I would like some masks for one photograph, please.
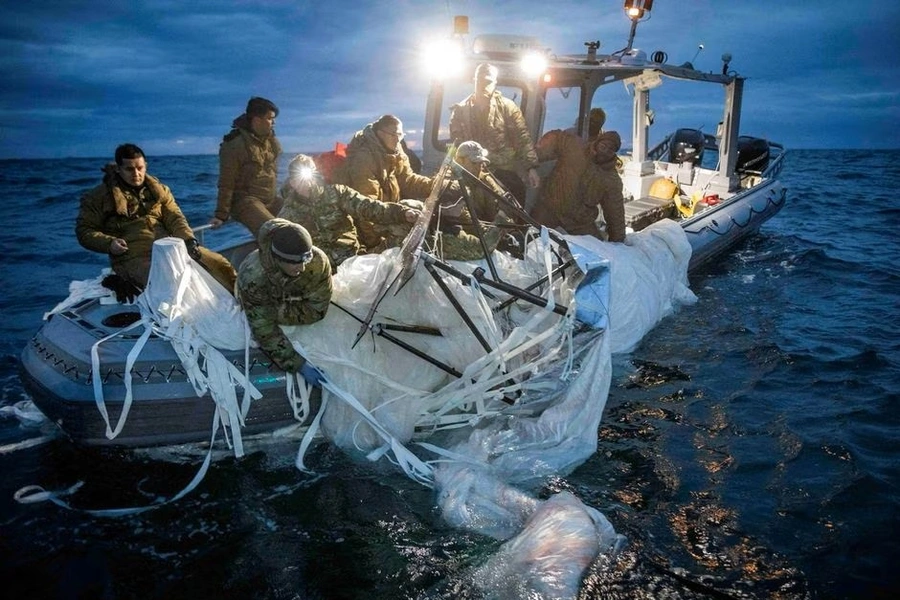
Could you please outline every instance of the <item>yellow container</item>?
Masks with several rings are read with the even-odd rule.
[[[666,178],[660,178],[653,182],[648,192],[650,196],[662,199],[673,199],[678,193],[678,186],[673,180]]]

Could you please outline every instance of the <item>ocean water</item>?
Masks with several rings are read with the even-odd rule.
[[[595,455],[569,476],[548,481],[541,495],[567,490],[604,513],[629,544],[613,562],[597,561],[586,573],[581,598],[894,598],[900,589],[900,327],[900,243],[895,230],[900,222],[900,151],[792,151],[788,154],[782,177],[789,190],[789,204],[756,235],[690,279],[699,301],[667,318],[630,353],[614,357],[615,372]],[[188,450],[140,452],[85,450],[54,434],[52,426],[25,424],[7,409],[27,398],[17,372],[20,351],[41,324],[41,315],[66,295],[69,280],[94,278],[106,259],[78,247],[73,230],[80,194],[98,182],[103,159],[0,161],[0,311],[0,571],[9,594],[40,598],[481,598],[465,575],[498,549],[498,542],[442,524],[430,491],[386,468],[352,462],[338,451],[319,446],[307,460],[319,475],[310,477],[294,469],[295,440],[262,442],[242,459],[225,456],[215,461],[200,486],[184,499],[150,512],[119,518],[99,518],[46,503],[22,505],[12,497],[22,487],[35,484],[55,490],[85,482],[69,501],[83,509],[142,505],[175,494],[191,480],[204,454]],[[149,171],[169,185],[192,224],[204,223],[214,204],[217,165],[215,156],[151,157]]]

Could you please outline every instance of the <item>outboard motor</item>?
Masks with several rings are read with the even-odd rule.
[[[738,151],[736,163],[736,171],[740,173],[747,172],[761,173],[767,168],[770,158],[770,150],[768,141],[764,139],[748,136],[738,136]]]
[[[671,141],[668,162],[675,163],[683,163],[688,162],[694,165],[700,164],[705,146],[705,141],[703,133],[697,129],[691,129],[683,128],[677,130],[673,136]]]

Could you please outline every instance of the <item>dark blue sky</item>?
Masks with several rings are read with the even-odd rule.
[[[0,30],[0,158],[110,156],[117,143],[135,141],[151,155],[215,153],[222,136],[253,94],[271,98],[282,108],[276,129],[286,151],[329,149],[384,112],[402,117],[413,144],[423,118],[427,81],[417,61],[423,42],[449,33],[452,15],[469,14],[472,33],[512,33],[534,35],[557,54],[584,52],[584,41],[600,39],[602,53],[624,47],[630,27],[618,0],[414,1],[268,1],[166,0],[124,3],[68,0],[34,2],[2,0],[4,17]],[[693,59],[700,42],[705,48],[693,62],[699,70],[717,70],[722,52],[733,54],[732,68],[747,78],[742,131],[780,141],[788,148],[900,148],[900,3],[835,0],[657,0],[650,19],[639,25],[635,48],[666,51],[674,64]],[[685,126],[695,126],[685,103]],[[669,132],[652,131],[651,139]]]

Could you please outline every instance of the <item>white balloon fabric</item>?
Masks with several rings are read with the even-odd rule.
[[[601,553],[612,553],[624,542],[601,513],[566,492],[540,501],[534,492],[551,477],[567,475],[597,451],[597,435],[612,378],[611,354],[631,350],[647,332],[679,305],[697,300],[686,284],[690,247],[680,226],[664,221],[629,236],[626,244],[613,244],[577,235],[565,239],[579,270],[564,277],[551,274],[551,251],[567,255],[544,235],[529,244],[524,261],[496,252],[492,255],[502,280],[522,288],[545,276],[548,282],[534,291],[542,296],[542,306],[518,300],[505,311],[494,313],[472,272],[486,263],[453,263],[459,278],[428,266],[425,256],[403,289],[390,288],[357,346],[352,344],[381,287],[395,275],[399,251],[356,257],[342,264],[334,278],[333,305],[320,323],[284,329],[298,350],[326,374],[321,409],[301,447],[298,466],[312,436],[318,433],[348,452],[373,460],[390,459],[415,479],[436,489],[438,505],[449,524],[505,541],[499,552],[471,574],[474,582],[490,597],[576,597],[584,569]],[[187,256],[182,240],[168,238],[155,243],[150,283],[138,301],[145,326],[170,339],[199,395],[211,391],[222,423],[233,433],[236,454],[241,454],[240,428],[251,398],[259,393],[217,350],[250,347],[247,322],[235,299]],[[234,394],[238,385],[247,391],[240,404]]]

